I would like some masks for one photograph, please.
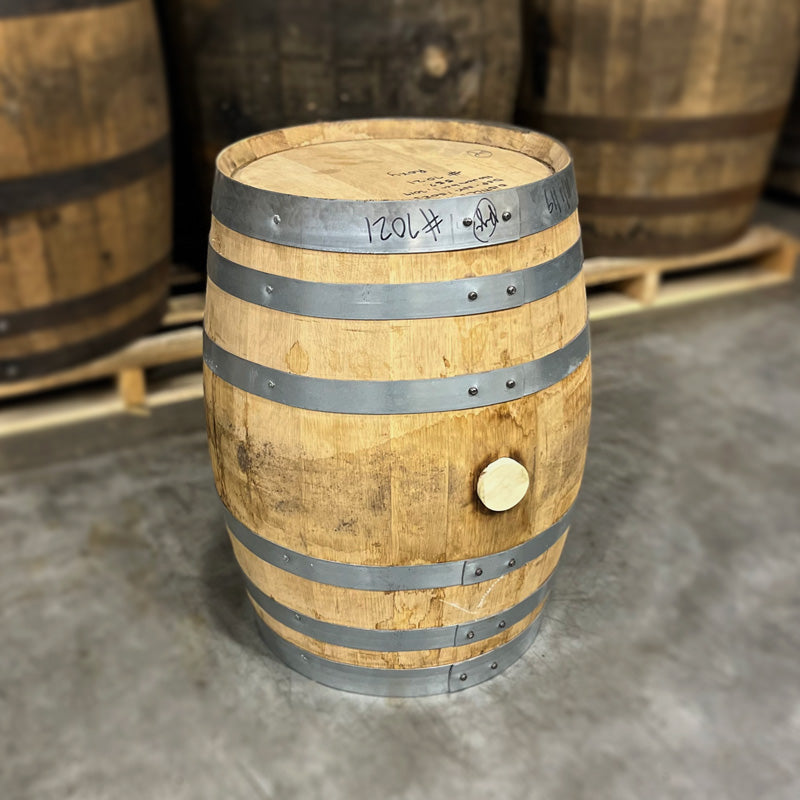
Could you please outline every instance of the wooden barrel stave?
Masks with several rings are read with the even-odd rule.
[[[579,271],[539,294],[527,283],[519,303],[514,297],[520,269],[531,268],[539,276],[580,244],[574,205],[553,203],[553,220],[530,235],[478,248],[455,237],[455,248],[437,251],[413,241],[411,252],[297,248],[270,241],[269,225],[285,225],[291,238],[298,219],[278,200],[274,215],[253,221],[260,239],[230,229],[243,223],[225,202],[217,205],[225,219],[212,221],[210,262],[255,281],[214,285],[212,269],[207,303],[205,386],[210,447],[217,488],[224,503],[235,556],[246,576],[264,640],[292,665],[323,682],[369,693],[413,694],[462,688],[496,673],[531,640],[563,545],[583,470],[588,433],[590,390],[585,291]],[[297,160],[297,193],[336,200],[337,182],[345,176],[357,198],[370,186],[349,172],[356,156],[345,151],[360,138],[379,140],[390,162],[421,161],[436,148],[429,139],[461,140],[461,157],[497,157],[492,167],[461,161],[479,173],[513,172],[513,150],[521,145],[536,156],[537,181],[570,166],[558,144],[514,130],[452,123],[381,120],[287,129],[239,143],[219,156],[220,169],[242,180],[260,181],[258,159],[278,153],[282,174]],[[361,283],[380,298],[363,319],[286,311],[286,288],[276,277],[357,293]],[[514,458],[530,472],[530,488],[519,504],[504,512],[490,512],[476,497],[476,482],[485,465],[505,456]],[[422,279],[427,290],[444,299],[440,315],[420,314],[407,306],[381,317],[397,290]],[[448,380],[457,380],[461,399],[426,412],[431,397],[408,386],[433,381],[437,393]],[[505,390],[523,393],[504,402],[471,400],[509,373],[524,376],[524,387],[510,380]],[[487,284],[478,281],[497,275],[505,290],[478,314],[469,308]],[[338,178],[325,169],[327,153],[289,149],[341,142],[346,146],[330,152]],[[337,405],[333,384],[355,387],[353,407]],[[400,382],[407,389],[381,412],[381,393]],[[325,385],[321,407],[303,404],[321,380]],[[489,175],[485,197],[508,198]],[[524,369],[552,363],[535,381]],[[450,687],[448,673],[463,666],[466,672]],[[375,388],[374,412],[361,401]],[[398,136],[423,140],[417,145],[397,144]],[[244,372],[228,369],[239,360]]]
[[[120,346],[157,326],[166,300],[166,264],[170,249],[171,185],[166,101],[156,28],[149,1],[121,0],[115,3],[34,4],[29,15],[13,14],[13,7],[0,13],[5,80],[0,91],[0,102],[17,110],[0,122],[0,380],[11,380],[58,370]]]
[[[640,2],[615,7],[586,0],[570,4],[556,0],[526,0],[528,38],[519,113],[521,120],[564,140],[575,158],[587,255],[652,255],[687,252],[730,242],[746,228],[762,187],[788,98],[789,83],[800,51],[800,9],[788,0],[774,0],[759,6],[734,0],[703,4],[680,0],[648,5]]]

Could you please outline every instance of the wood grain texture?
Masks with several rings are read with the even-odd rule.
[[[297,631],[277,621],[263,610],[250,598],[256,612],[268,626],[285,639],[299,647],[323,658],[360,667],[399,669],[430,667],[451,664],[481,655],[495,649],[521,633],[528,627],[542,609],[544,602],[522,620],[491,637],[464,645],[421,651],[392,651],[388,652],[364,650],[336,645],[320,641]]]
[[[685,252],[720,245],[737,237],[747,225],[770,163],[782,111],[787,103],[800,47],[800,6],[793,0],[766,0],[758,5],[745,0],[675,0],[610,3],[599,0],[525,0],[526,40],[520,107],[520,121],[561,137],[573,153],[582,201],[581,214],[587,255],[654,255]],[[688,131],[702,121],[717,120],[717,133],[700,137]],[[641,198],[639,211],[613,210],[618,198]],[[661,142],[652,140],[654,123],[671,126]],[[745,133],[749,120],[762,114],[772,120]],[[647,201],[673,201],[666,210],[646,210]],[[717,200],[694,202],[700,195],[729,195]],[[615,124],[618,133],[598,132]]]
[[[456,625],[484,618],[512,607],[533,593],[545,582],[557,565],[566,539],[566,534],[551,548],[537,559],[501,577],[468,586],[450,586],[432,590],[378,591],[356,590],[318,583],[301,578],[262,561],[231,537],[235,556],[243,571],[261,591],[301,614],[325,621],[353,627],[400,630]]]
[[[183,154],[178,154],[180,237],[190,249],[192,240],[206,235],[214,156],[228,143],[265,130],[321,120],[384,116],[436,116],[508,121],[512,116],[520,65],[519,0],[438,0],[435,4],[424,0],[367,2],[352,0],[160,0],[179,140],[189,145]]]
[[[589,359],[552,387],[511,402],[441,413],[382,415],[310,412],[245,393],[205,369],[205,391],[210,449],[217,489],[233,515],[258,535],[314,558],[371,566],[420,565],[469,559],[506,550],[534,537],[560,519],[575,501],[584,468],[590,413],[590,363]],[[560,290],[538,301],[503,311],[457,317],[382,321],[322,319],[290,314],[240,301],[209,282],[205,322],[207,335],[223,348],[250,361],[300,375],[331,379],[392,381],[471,374],[528,362],[563,348],[585,327],[588,313],[581,274]],[[516,187],[565,167],[566,152],[542,136],[462,123],[382,120],[273,132],[238,144],[221,155],[219,168],[263,186],[276,186],[268,155],[279,152],[281,189],[290,190],[295,175],[298,194],[314,194],[316,174],[320,174],[319,195],[340,186],[343,197],[362,197],[370,185],[375,197],[399,191],[393,164],[402,154],[401,172],[415,163],[438,175],[463,151],[487,146],[504,152],[488,157],[494,177]],[[539,587],[555,568],[564,539],[535,561],[485,583],[428,590],[384,592],[355,591],[302,579],[262,561],[233,539],[236,556],[244,572],[263,592],[302,614],[354,627],[402,629],[457,624],[513,607]],[[516,242],[461,251],[383,255],[317,252],[251,240],[213,221],[210,244],[225,257],[256,269],[305,280],[335,282],[398,283],[442,280],[515,271],[555,257],[579,240],[576,214],[557,225]],[[489,511],[475,494],[479,474],[501,456],[516,459],[531,475],[529,492],[514,508],[504,512]],[[460,650],[382,655],[331,647],[291,634],[265,616],[266,623],[306,649],[348,663],[400,668],[452,662],[469,656]],[[500,645],[502,636],[468,651]],[[404,142],[397,144],[401,130],[409,131]],[[430,144],[437,137],[449,143],[442,146]],[[346,140],[343,149],[328,144]],[[356,158],[362,142],[365,159]]]
[[[0,181],[16,181],[17,191],[25,192],[25,180],[66,173],[79,184],[82,170],[108,162],[103,168],[113,173],[115,161],[160,141],[169,133],[164,78],[154,18],[149,0],[132,1],[74,11],[0,20],[0,106],[8,111],[0,116]],[[0,316],[19,314],[79,298],[130,280],[166,258],[170,251],[171,180],[168,163],[163,157],[145,174],[133,176],[89,197],[50,203],[29,212],[0,214]],[[25,359],[84,341],[98,341],[91,354],[103,352],[102,332],[116,329],[144,306],[154,309],[163,304],[168,284],[164,270],[157,285],[148,284],[125,299],[96,307],[83,318],[60,320],[55,313],[51,323],[40,330],[0,339],[0,357],[25,364]]]

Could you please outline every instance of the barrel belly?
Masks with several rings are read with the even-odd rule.
[[[231,539],[265,642],[291,666],[328,685],[374,694],[425,694],[458,690],[491,677],[518,658],[534,637],[572,518],[588,443],[591,375],[580,235],[568,153],[551,139],[517,129],[441,121],[382,120],[288,129],[237,143],[221,155],[210,241],[204,377],[211,460]],[[341,242],[306,228],[305,208],[276,188],[294,180],[298,197],[309,199],[313,180],[320,205],[307,219],[327,219]],[[247,217],[233,199],[246,179],[273,213]],[[419,209],[441,221],[436,239],[412,228]],[[392,237],[369,231],[371,214],[386,210]],[[385,163],[364,157],[373,146],[384,152]],[[301,236],[314,248],[286,244]],[[485,192],[460,195],[461,184]],[[527,207],[540,192],[549,201]],[[370,192],[379,199],[364,202],[357,196]],[[386,186],[374,185],[387,172]]]
[[[14,112],[0,116],[0,380],[15,380],[59,370],[118,347],[158,326],[166,299],[168,263],[171,245],[171,189],[169,132],[163,70],[152,8],[146,0],[119,0],[115,2],[9,3],[0,7],[0,105]]]

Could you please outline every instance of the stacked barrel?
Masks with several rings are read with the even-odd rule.
[[[0,127],[0,380],[11,381],[59,370],[118,347],[158,326],[164,308],[171,241],[171,185],[168,110],[157,28],[149,0],[92,1],[88,0],[5,0],[0,5]]]
[[[520,105],[520,120],[562,139],[573,152],[580,195],[585,247],[588,255],[658,255],[703,250],[729,242],[745,231],[764,185],[781,122],[785,114],[800,49],[800,5],[794,0],[726,0],[601,3],[590,0],[525,0],[526,54]]]
[[[175,150],[178,173],[178,245],[188,257],[198,258],[198,245],[206,238],[215,155],[230,142],[273,128],[318,121],[383,116],[423,116],[510,120],[514,111],[520,62],[519,0],[413,0],[401,3],[340,0],[160,0],[180,146]]]

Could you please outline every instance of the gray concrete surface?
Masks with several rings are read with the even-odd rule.
[[[339,693],[293,674],[263,652],[228,544],[213,488],[198,404],[165,413],[137,443],[123,421],[94,434],[86,427],[52,439],[16,442],[0,482],[0,799],[19,800],[78,798],[198,800],[386,798],[400,799],[685,798],[796,800],[800,795],[800,330],[797,286],[594,326],[595,392],[592,440],[582,496],[540,636],[525,657],[501,677],[458,695],[414,700],[375,699]]]

